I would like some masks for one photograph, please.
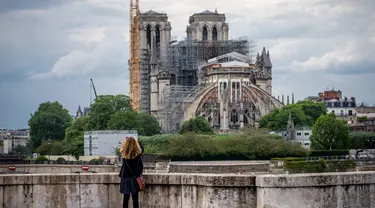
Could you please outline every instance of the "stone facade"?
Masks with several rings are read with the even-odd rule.
[[[216,12],[206,11],[192,15],[189,19],[189,26],[187,26],[187,37],[192,39],[194,41],[205,41],[228,40],[228,33],[229,29],[228,25],[225,21],[226,19],[225,14],[220,14],[215,10]]]
[[[350,172],[344,173],[269,175],[261,175],[199,174],[145,174],[146,189],[140,195],[140,207],[200,208],[231,207],[263,208],[286,207],[322,207],[331,208],[358,207],[375,208],[375,202],[375,172]],[[24,175],[0,175],[0,207],[20,207],[25,208],[30,207],[39,208],[72,207],[105,208],[122,207],[122,196],[119,192],[120,179],[117,173],[105,173],[103,174],[46,174]]]
[[[271,82],[272,78],[272,66],[269,60],[269,54],[263,49],[262,55],[257,57],[257,63],[251,64],[247,56],[234,52],[211,59],[202,67],[201,72],[200,85],[205,86],[195,97],[194,101],[185,108],[184,115],[184,119],[187,120],[198,115],[205,116],[215,129],[224,131],[241,128],[247,125],[258,126],[260,117],[269,113],[272,109],[281,107],[283,105],[277,99],[271,96],[271,92],[272,86]]]

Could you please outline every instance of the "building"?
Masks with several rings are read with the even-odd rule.
[[[294,124],[290,111],[289,113],[289,118],[287,124],[287,128],[285,131],[271,132],[271,134],[275,134],[279,135],[284,139],[287,141],[297,142],[298,143],[303,147],[307,149],[310,149],[310,138],[312,134],[312,130],[311,127],[295,127]]]
[[[226,22],[225,14],[221,14],[214,10],[193,14],[189,19],[189,24],[186,29],[187,37],[181,41],[171,39],[171,24],[168,20],[167,14],[150,11],[141,14],[141,62],[140,99],[141,111],[154,115],[158,120],[164,132],[176,132],[183,121],[198,115],[205,116],[214,128],[224,131],[234,128],[240,128],[246,125],[257,126],[260,117],[274,108],[282,107],[282,103],[272,96],[272,65],[269,51],[264,48],[261,54],[256,55],[256,60],[252,59],[253,42],[243,38],[232,40],[228,39],[229,26]]]
[[[129,131],[85,131],[84,134],[84,156],[112,156],[116,155],[116,148],[119,148],[126,138],[127,137],[134,136],[132,137],[138,138],[138,136],[137,131],[131,130]]]
[[[2,142],[2,147],[0,147],[1,150],[0,153],[6,154],[11,153],[16,153],[14,149],[18,146],[26,146],[30,138],[29,130],[27,129],[20,129],[18,130],[1,130],[0,133],[0,139]]]
[[[342,91],[328,90],[330,91],[324,91],[323,93],[319,93],[317,97],[315,96],[310,96],[305,99],[305,100],[309,100],[317,102],[324,102],[326,106],[327,110],[327,113],[332,113],[336,115],[336,117],[340,118],[348,122],[348,124],[352,124],[355,123],[356,119],[357,107],[355,97],[348,98],[346,97],[342,98]]]
[[[357,118],[354,123],[349,125],[349,128],[350,132],[375,132],[375,113],[357,113]],[[365,120],[360,120],[361,117],[365,117]]]

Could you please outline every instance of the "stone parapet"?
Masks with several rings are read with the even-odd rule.
[[[302,174],[264,175],[207,174],[190,174],[168,173],[163,174],[151,173],[145,174],[146,189],[140,195],[141,207],[201,208],[228,207],[246,207],[253,208],[276,207],[358,207],[375,208],[375,172],[353,172],[347,173]],[[22,174],[0,175],[0,207],[75,207],[104,208],[121,207],[122,201],[122,196],[119,192],[120,179],[117,173],[83,173],[79,174]]]

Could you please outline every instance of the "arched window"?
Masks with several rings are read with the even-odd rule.
[[[156,27],[156,45],[158,46],[160,43],[160,27],[158,24]]]
[[[151,27],[152,26],[148,25],[146,30],[146,34],[147,42],[148,47],[151,47]]]
[[[212,40],[216,40],[214,41],[218,40],[217,30],[215,26],[212,31]]]
[[[202,38],[203,41],[207,41],[208,39],[208,34],[207,27],[203,27]]]
[[[249,124],[249,122],[248,117],[249,113],[248,109],[246,109],[243,116],[244,122],[245,125]]]
[[[233,109],[231,113],[231,123],[235,123],[234,124],[238,122],[238,112],[237,114],[236,109]]]

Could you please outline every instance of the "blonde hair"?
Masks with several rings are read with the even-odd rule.
[[[139,144],[137,140],[133,137],[127,137],[125,141],[123,143],[120,149],[120,153],[122,158],[129,159],[133,159],[137,157],[137,156],[141,154],[141,149]]]

